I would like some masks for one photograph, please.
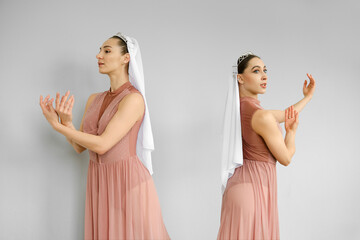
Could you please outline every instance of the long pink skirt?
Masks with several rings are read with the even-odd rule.
[[[276,165],[272,162],[257,161],[244,159],[244,165],[236,169],[233,176],[229,179],[223,197],[221,215],[221,222],[217,240],[240,240],[265,239],[267,240],[280,239],[277,200],[277,188]]]
[[[119,240],[142,239],[157,240],[170,239],[163,222],[159,201],[151,175],[138,158],[136,156],[120,161],[100,164],[90,160],[88,171],[85,213],[85,240],[95,239],[104,240]]]

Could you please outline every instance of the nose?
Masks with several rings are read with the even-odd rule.
[[[261,79],[265,81],[266,79],[267,81],[267,75],[264,71]]]
[[[97,59],[102,59],[101,53],[98,53],[96,56]]]

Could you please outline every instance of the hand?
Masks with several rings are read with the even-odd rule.
[[[295,109],[294,111],[294,106],[291,106],[285,110],[285,128],[286,132],[292,131],[295,132],[297,128],[299,121],[298,113]]]
[[[68,126],[72,124],[72,110],[74,102],[74,98],[73,94],[69,99],[67,99],[70,93],[71,92],[67,91],[60,101],[60,95],[57,91],[55,105],[55,110],[59,116],[62,124],[66,126]]]
[[[305,97],[312,98],[313,95],[315,90],[315,81],[311,74],[306,73],[308,74],[307,75],[310,81],[310,82],[307,86],[307,80],[305,80],[303,88],[303,93]]]
[[[40,99],[40,106],[42,110],[43,114],[47,120],[53,127],[58,123],[59,123],[59,118],[53,107],[53,103],[54,99],[52,97],[49,101],[50,95],[48,95],[43,101],[43,97],[41,94]]]

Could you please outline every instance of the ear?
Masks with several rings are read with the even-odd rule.
[[[238,83],[243,84],[244,82],[241,76],[241,74],[237,74],[237,79]]]
[[[123,57],[124,57],[124,62],[125,64],[129,63],[130,59],[130,54],[129,53],[125,53]]]

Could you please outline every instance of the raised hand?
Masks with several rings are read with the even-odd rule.
[[[72,124],[72,110],[74,103],[74,98],[73,94],[69,99],[67,99],[70,93],[71,92],[67,91],[60,101],[60,95],[57,91],[55,105],[55,110],[59,116],[62,124],[66,126],[68,126]]]
[[[44,99],[43,100],[43,96],[40,96],[40,106],[42,110],[43,114],[49,123],[50,123],[54,128],[55,124],[59,123],[59,118],[54,108],[53,107],[53,103],[54,99],[52,97],[49,101],[50,95],[46,95],[48,96]]]
[[[307,75],[310,81],[308,85],[307,84],[307,80],[304,81],[303,92],[304,96],[307,97],[312,98],[313,95],[315,90],[315,81],[311,74],[306,73],[308,74]]]
[[[295,132],[297,128],[299,121],[299,113],[295,110],[293,105],[291,106],[285,110],[285,128],[286,132],[293,131]]]

